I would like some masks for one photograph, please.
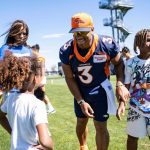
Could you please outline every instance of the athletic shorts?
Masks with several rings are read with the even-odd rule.
[[[94,120],[102,122],[106,121],[109,117],[109,114],[107,112],[107,98],[105,90],[101,87],[100,87],[98,91],[98,93],[92,95],[88,94],[85,96],[83,96],[84,100],[90,105],[94,112]],[[86,118],[86,117],[83,113],[80,106],[77,102],[78,101],[74,100],[74,109],[76,116],[76,117],[81,118]]]
[[[127,126],[126,130],[128,135],[139,138],[142,138],[146,136],[150,136],[150,118],[145,117],[141,115],[131,108],[129,108],[127,120]]]

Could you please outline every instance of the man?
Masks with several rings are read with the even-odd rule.
[[[62,63],[62,67],[65,75],[66,82],[70,90],[74,97],[74,104],[75,112],[77,119],[76,131],[77,135],[80,145],[80,150],[88,150],[87,143],[87,136],[88,132],[87,123],[89,118],[93,118],[96,131],[96,140],[97,150],[107,150],[109,143],[109,134],[107,128],[107,119],[109,118],[109,114],[116,114],[116,110],[112,88],[112,87],[107,77],[109,76],[109,65],[110,61],[115,65],[116,71],[117,80],[116,87],[117,97],[123,100],[123,101],[127,101],[129,94],[128,90],[124,87],[123,82],[123,76],[122,63],[120,59],[120,55],[118,46],[111,37],[105,36],[100,36],[93,34],[94,28],[92,18],[88,14],[84,13],[76,13],[72,18],[72,28],[69,33],[73,33],[73,39],[67,42],[60,50],[60,59]]]
[[[130,52],[129,48],[125,46],[125,47],[122,48],[122,55],[125,59],[127,61],[129,59],[133,57],[131,53]]]

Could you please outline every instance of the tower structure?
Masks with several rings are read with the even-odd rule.
[[[99,8],[102,9],[106,9],[110,10],[110,18],[104,18],[103,23],[104,26],[110,26],[112,29],[112,34],[113,38],[115,38],[118,43],[123,42],[124,44],[124,42],[127,37],[131,32],[125,27],[124,22],[124,17],[128,11],[132,9],[134,7],[131,1],[132,0],[100,0],[99,3]]]

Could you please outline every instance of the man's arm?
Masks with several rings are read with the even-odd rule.
[[[83,99],[81,95],[80,91],[76,82],[73,75],[70,65],[68,65],[62,64],[62,67],[65,75],[65,79],[69,89],[72,94],[76,99],[78,101],[82,99]]]
[[[62,67],[65,75],[65,79],[67,84],[70,91],[77,101],[81,107],[82,111],[87,117],[91,117],[91,118],[95,117],[93,115],[93,111],[89,104],[84,101],[80,91],[74,77],[72,72],[71,67],[70,65],[62,64]]]
[[[124,64],[121,58],[121,54],[119,52],[116,57],[111,60],[114,65],[116,73],[116,95],[118,100],[120,100],[120,99],[124,101],[125,102],[127,102],[130,96],[130,94],[128,90],[124,85],[124,76],[125,78],[124,71]]]

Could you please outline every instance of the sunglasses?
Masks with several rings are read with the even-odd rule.
[[[150,38],[147,38],[147,42],[150,42]]]
[[[85,36],[90,32],[81,31],[83,32],[74,32],[74,36]]]
[[[26,32],[22,32],[17,35],[22,35],[26,36],[28,34]]]

